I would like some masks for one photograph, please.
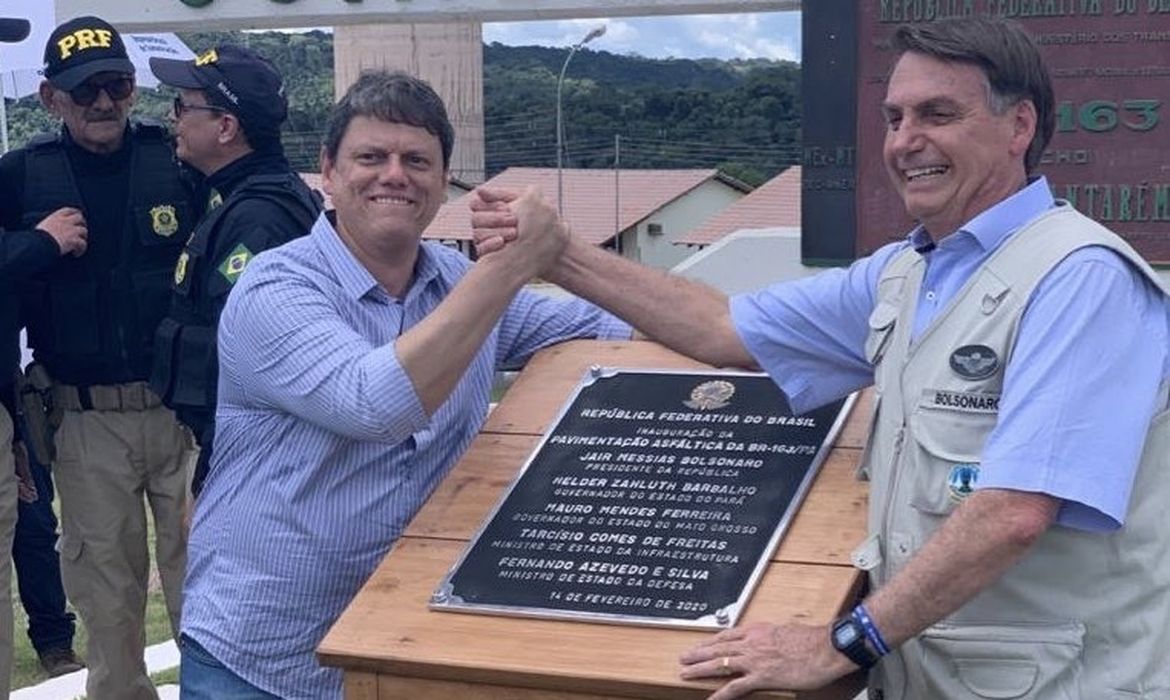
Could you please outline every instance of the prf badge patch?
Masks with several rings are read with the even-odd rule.
[[[961,502],[975,490],[979,475],[979,465],[974,463],[960,463],[953,466],[948,478],[948,489],[951,500]]]
[[[169,237],[178,231],[179,224],[176,213],[175,206],[165,204],[153,207],[150,211],[152,229],[155,234],[164,237]]]
[[[218,270],[231,285],[234,285],[254,255],[247,247],[242,244],[238,244],[219,267]]]

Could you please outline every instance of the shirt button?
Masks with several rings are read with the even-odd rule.
[[[929,301],[935,301],[937,296],[935,292],[928,290],[925,295],[925,298]]]

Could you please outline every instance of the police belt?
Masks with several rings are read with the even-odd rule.
[[[146,382],[140,381],[114,385],[78,386],[55,384],[52,390],[55,404],[65,410],[79,411],[90,410],[113,411],[145,411],[162,405],[162,401],[150,388]]]

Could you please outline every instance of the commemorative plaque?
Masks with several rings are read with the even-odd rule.
[[[733,626],[832,445],[852,399],[842,400],[803,415],[793,415],[782,392],[763,374],[724,372],[675,372],[595,368],[586,375],[496,508],[433,595],[430,606],[436,610],[706,629]]]

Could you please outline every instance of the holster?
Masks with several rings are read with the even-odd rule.
[[[23,415],[27,434],[25,443],[36,461],[43,465],[51,465],[56,455],[54,436],[61,423],[63,416],[63,409],[55,404],[52,392],[53,382],[46,369],[38,363],[32,363],[26,369],[23,375],[18,374],[17,386],[18,400]]]

